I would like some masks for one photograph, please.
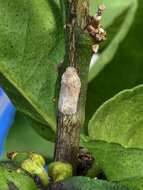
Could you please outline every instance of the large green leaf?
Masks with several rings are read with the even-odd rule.
[[[101,141],[89,141],[84,144],[86,148],[88,148],[93,155],[97,164],[103,171],[108,180],[113,181],[117,181],[120,183],[126,184],[129,187],[133,186],[133,189],[138,189],[142,190],[143,188],[142,184],[143,170],[143,150],[141,149],[125,148],[121,146],[118,144],[109,143]]]
[[[88,138],[85,146],[91,151],[95,158],[94,168],[92,168],[92,174],[95,174],[98,166],[98,168],[102,169],[108,179],[112,181],[118,181],[118,182],[126,185],[131,188],[143,190],[143,164],[143,142],[142,137],[143,133],[142,118],[143,108],[142,104],[143,100],[143,85],[140,85],[132,89],[121,92],[106,102],[100,107],[92,118],[89,123],[89,135],[91,139],[102,140],[104,141],[87,142],[90,140]],[[112,142],[120,144],[109,144]],[[85,142],[84,138],[81,139]]]
[[[142,73],[143,69],[143,63],[142,65],[143,57],[142,50],[143,46],[142,31],[143,27],[142,25],[142,21],[143,11],[142,13],[143,7],[143,1],[139,0],[138,1],[138,9],[137,9],[134,21],[128,34],[124,39],[120,45],[114,57],[110,63],[106,65],[102,71],[89,83],[87,96],[86,113],[86,119],[88,120],[92,117],[95,112],[95,111],[103,102],[107,100],[120,91],[125,90],[123,89],[131,88],[139,84],[143,84],[143,77]],[[136,29],[139,28],[139,30]]]
[[[116,1],[108,0],[99,0],[95,1],[93,0],[89,0],[90,4],[90,14],[94,15],[95,13],[95,6],[97,6],[104,3],[106,7],[106,11],[105,11],[101,21],[104,28],[106,29],[107,33],[107,40],[103,43],[100,46],[99,52],[98,52],[100,56],[99,56],[98,60],[92,61],[92,66],[90,67],[89,76],[89,82],[100,73],[105,66],[111,61],[118,48],[118,47],[121,42],[125,37],[129,30],[134,18],[136,10],[137,10],[137,0],[129,0],[131,1],[126,0],[124,1],[120,0]]]
[[[18,110],[22,112],[31,118],[47,126],[50,125],[54,131],[55,129],[55,105],[54,101],[56,94],[56,89],[57,71],[56,66],[63,57],[64,53],[63,29],[60,10],[56,1],[50,0],[20,0],[22,1],[16,0],[0,0],[0,5],[1,9],[0,14],[0,70],[1,75],[0,82],[4,87],[16,106]]]
[[[34,180],[24,172],[24,171],[20,173],[18,172],[17,171],[18,168],[17,168],[9,162],[1,162],[0,165],[0,190],[38,190],[38,188],[34,182]]]
[[[130,178],[125,180],[120,181],[119,183],[124,185],[130,188],[131,189],[138,190],[142,190],[143,188],[143,177],[132,177],[134,178]]]
[[[126,90],[118,94],[103,104],[97,111],[92,118],[89,123],[89,135],[91,139],[102,140],[108,142],[113,142],[118,143],[126,147],[139,148],[143,148],[143,94],[143,85],[139,85],[139,86],[134,88],[130,90]]]
[[[100,190],[98,189],[103,190],[127,190],[128,188],[121,185],[119,185],[115,183],[111,183],[103,180],[99,180],[93,179],[86,177],[72,177],[67,180],[62,184],[62,188],[60,189],[67,190]]]
[[[123,3],[122,3],[119,1],[114,1],[114,3],[106,2],[108,8],[108,3],[110,4],[109,8],[112,8],[109,13],[109,14],[107,17],[107,22],[108,20],[108,16],[111,18],[112,18],[112,12],[121,12],[121,14],[116,17],[115,18],[111,25],[107,27],[107,33],[108,35],[106,43],[104,41],[103,45],[104,49],[102,48],[103,49],[99,48],[103,51],[99,52],[100,55],[99,58],[95,64],[91,67],[89,74],[89,82],[100,73],[105,66],[110,63],[110,62],[113,58],[119,46],[119,45],[126,36],[133,22],[137,8],[137,0],[132,0],[130,1],[126,1]],[[120,11],[116,11],[117,8]],[[122,13],[121,11],[122,9]]]

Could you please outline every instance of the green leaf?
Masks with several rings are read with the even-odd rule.
[[[18,151],[26,151],[28,152],[32,151],[40,153],[46,157],[51,158],[53,157],[54,144],[47,141],[38,135],[33,129],[29,123],[29,120],[19,113],[17,113],[15,122],[14,123],[14,124],[10,130],[5,144],[5,151],[3,157],[4,158],[7,152]]]
[[[92,118],[89,123],[89,135],[91,139],[102,140],[108,142],[113,142],[118,143],[126,147],[139,148],[143,148],[143,124],[142,126],[143,120],[143,85],[140,85],[130,90],[126,90],[118,94],[103,104],[97,111]]]
[[[118,183],[126,186],[130,188],[131,189],[138,190],[142,190],[143,188],[143,178],[142,163],[143,151],[140,149],[130,149],[124,148],[119,145],[115,144],[111,144],[99,141],[94,141],[96,142],[91,141],[93,142],[87,142],[85,146],[92,152],[96,160],[96,165],[100,165],[100,168],[104,171],[107,178],[112,181],[116,181]]]
[[[108,182],[103,180],[99,180],[93,179],[86,177],[73,177],[66,180],[62,185],[64,186],[62,186],[63,188],[61,189],[68,190],[88,190],[86,189],[91,190],[110,190],[108,189],[113,190],[128,190],[128,188],[121,185],[119,185],[115,183]]]
[[[24,171],[20,173],[18,172],[17,171],[18,168],[17,168],[9,162],[1,162],[0,165],[0,190],[31,190],[38,190],[38,188],[34,182],[34,180],[24,172]]]
[[[92,168],[92,177],[99,176],[97,175],[104,172],[107,178],[108,179],[122,185],[126,186],[130,189],[139,190],[143,190],[143,177],[142,164],[143,150],[139,149],[137,149],[125,148],[117,144],[112,144],[101,141],[84,141],[83,139],[82,143],[85,147],[89,149],[94,156],[95,158],[94,168]],[[91,173],[88,174],[91,175]],[[100,172],[99,170],[100,167]]]
[[[143,74],[142,76],[143,67],[142,60],[143,62],[142,47],[143,49],[142,28],[142,23],[143,11],[142,13],[143,7],[143,1],[139,0],[138,1],[138,9],[137,9],[134,21],[127,36],[124,39],[120,45],[114,57],[110,63],[106,65],[102,71],[89,83],[88,88],[87,98],[86,111],[86,121],[89,121],[95,112],[95,111],[102,103],[110,98],[119,92],[125,89],[132,88],[138,85],[143,83]]]
[[[107,47],[103,49],[101,53],[99,51],[100,56],[98,60],[91,68],[89,74],[89,82],[100,73],[100,72],[106,65],[110,63],[110,62],[113,58],[119,46],[122,41],[126,36],[133,22],[134,18],[137,8],[137,0],[131,0],[133,1],[128,1],[128,5],[126,1],[125,2],[127,7],[124,11],[124,4],[123,2],[123,8],[122,5],[121,7],[122,3],[118,1],[115,1],[115,4],[113,3],[110,3],[113,9],[114,10],[110,10],[110,14],[109,15],[111,19],[112,17],[112,12],[116,12],[116,8],[119,8],[117,9],[122,10],[121,14],[117,17],[115,19],[113,23],[106,29],[108,35],[106,43],[104,41],[103,46],[105,46]],[[107,5],[108,7],[108,3],[107,1]],[[114,5],[113,8],[112,5],[112,4]],[[118,14],[118,11],[117,12]]]
[[[138,183],[141,179],[143,176],[143,150],[141,149],[125,148],[121,146],[118,144],[109,143],[101,141],[89,141],[84,144],[86,148],[88,148],[93,155],[97,163],[103,171],[108,180],[113,181],[117,181],[125,184],[130,187],[131,185],[129,181],[134,179],[134,182],[132,182],[132,186],[141,186],[142,182]],[[138,188],[143,190],[143,185],[142,188]]]
[[[108,180],[116,181],[129,187],[136,190],[143,190],[143,163],[143,142],[142,138],[143,132],[142,122],[143,122],[142,118],[143,108],[142,104],[143,98],[143,85],[141,85],[129,90],[125,90],[121,92],[109,100],[104,103],[97,111],[92,118],[89,123],[89,135],[91,139],[102,140],[107,142],[98,141],[92,142],[86,141],[85,145],[91,152],[95,158],[95,162],[93,170],[96,171],[92,173],[96,173],[97,167],[101,169],[105,174]],[[109,144],[112,142],[120,144]],[[84,141],[84,138],[81,139]]]
[[[1,13],[0,16],[0,70],[1,76],[0,81],[9,95],[12,99],[18,110],[38,122],[42,124],[55,130],[55,104],[54,100],[57,94],[56,89],[57,71],[56,66],[64,56],[64,50],[63,29],[60,10],[57,2],[50,0],[20,0],[5,0],[7,1],[0,0]]]
[[[137,177],[133,178],[130,178],[119,182],[119,183],[128,187],[131,189],[138,190],[142,190],[143,188],[143,177]]]

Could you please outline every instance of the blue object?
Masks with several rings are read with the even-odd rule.
[[[4,147],[4,143],[8,133],[10,126],[11,128],[12,123],[14,120],[15,112],[16,112],[15,108],[8,97],[5,93],[1,87],[0,88],[0,155],[2,154]]]

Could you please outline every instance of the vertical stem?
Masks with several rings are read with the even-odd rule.
[[[91,39],[89,35],[85,30],[86,23],[88,14],[88,0],[61,0],[61,4],[62,2],[65,9],[65,19],[66,23],[65,40],[65,47],[66,51],[65,60],[65,65],[71,66],[76,68],[78,74],[81,82],[80,97],[79,95],[77,110],[75,114],[70,115],[64,114],[59,111],[57,121],[57,136],[55,148],[55,161],[62,161],[71,163],[73,166],[75,174],[76,172],[77,157],[79,149],[79,144],[80,130],[84,123],[85,111],[86,94],[87,88],[88,70],[91,57],[91,43],[92,45]]]

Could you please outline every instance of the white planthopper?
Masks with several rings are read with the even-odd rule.
[[[68,66],[70,67],[67,67],[65,72],[63,73],[61,81],[61,86],[59,98],[58,107],[59,111],[65,115],[71,115],[76,113],[77,109],[78,102],[80,91],[81,86],[81,82],[76,70],[74,67]]]

